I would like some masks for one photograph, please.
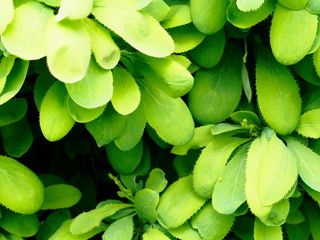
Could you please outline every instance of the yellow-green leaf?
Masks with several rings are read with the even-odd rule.
[[[14,9],[13,0],[1,0],[0,3],[1,8],[0,9],[0,35],[4,32],[8,24],[13,20],[14,14]]]
[[[254,228],[254,239],[257,240],[270,240],[268,239],[277,240],[281,240],[283,239],[282,235],[282,231],[280,226],[267,226],[261,222],[258,218],[255,219]]]
[[[64,18],[68,18],[72,20],[75,20],[82,19],[88,16],[91,12],[93,5],[93,0],[62,0],[61,3],[61,7],[60,5],[59,11],[56,17],[56,20],[59,21],[63,20]]]
[[[318,108],[316,109],[315,109],[308,111],[301,115],[300,121],[296,129],[297,132],[302,135],[306,137],[315,138],[320,138],[320,109]]]

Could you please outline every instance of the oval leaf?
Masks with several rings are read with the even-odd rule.
[[[273,239],[274,240],[281,240],[283,239],[282,235],[282,231],[280,226],[267,226],[261,222],[258,218],[255,219],[254,228],[254,239],[259,240]]]
[[[138,11],[137,3],[133,0],[129,0],[126,4],[118,1],[106,0],[94,0],[94,6],[92,13],[99,21],[116,33],[132,46],[141,52],[148,55],[156,57],[164,57],[170,55],[173,51],[174,45],[172,39],[169,35],[160,25],[156,20],[147,13],[143,11]],[[157,42],[157,44],[153,43]]]
[[[161,192],[164,190],[168,182],[165,177],[165,173],[160,169],[159,168],[155,168],[150,172],[145,184],[145,188],[151,189],[155,191],[160,193]]]
[[[26,113],[28,108],[26,99],[22,98],[15,98],[1,105],[0,106],[0,116],[1,114],[0,123],[0,127],[13,123],[20,120],[24,117]]]
[[[61,7],[60,5],[59,11],[56,17],[56,21],[60,21],[65,18],[68,18],[72,20],[76,20],[84,18],[88,16],[91,12],[93,5],[93,0],[62,0],[61,3]]]
[[[50,19],[47,25],[46,31],[47,61],[49,69],[52,75],[63,82],[70,83],[76,82],[82,79],[86,73],[89,65],[91,52],[90,49],[90,37],[83,23],[79,21],[73,21],[66,19],[57,23],[54,18]]]
[[[142,239],[143,240],[168,240],[171,239],[164,234],[164,233],[157,229],[149,228],[148,228],[144,234],[143,232]]]
[[[0,186],[0,203],[11,210],[23,214],[32,214],[39,210],[43,202],[43,192],[44,190],[42,182],[39,179],[31,170],[12,158],[0,156],[0,179],[1,177]]]
[[[278,62],[282,64],[287,65],[295,64],[306,56],[311,48],[316,37],[318,21],[317,16],[312,14],[305,10],[293,11],[281,6],[282,5],[278,4],[275,11],[273,16],[272,23],[270,31],[270,42],[272,51],[274,55]]]
[[[136,211],[141,222],[145,222],[154,223],[157,219],[157,215],[156,208],[159,202],[159,193],[153,190],[149,189],[142,189],[136,193],[134,200],[135,206]]]
[[[266,0],[237,0],[237,5],[240,10],[244,12],[253,11],[251,10],[256,10],[261,7],[261,6],[264,2]]]
[[[13,20],[14,14],[14,7],[13,0],[1,0],[0,3],[1,7],[0,12],[0,35],[4,32],[8,24]]]
[[[117,220],[110,225],[104,233],[102,237],[102,240],[130,240],[132,239],[134,227],[133,218],[132,216],[126,216],[128,217],[119,218],[121,219]]]
[[[296,10],[300,10],[304,8],[307,4],[309,0],[278,0],[279,3],[285,7],[289,9]]]
[[[67,92],[62,82],[56,82],[48,91],[45,96],[41,105],[40,112],[40,127],[43,134],[47,140],[51,141],[55,141],[59,140],[65,136],[69,132],[73,126],[75,122],[68,112],[67,101],[68,97]]]
[[[49,19],[53,17],[53,10],[40,3],[32,1],[22,5],[15,9],[14,13],[14,17],[13,21],[9,24],[4,32],[1,37],[2,42],[5,47],[10,53],[19,57],[23,59],[32,60],[39,59],[45,56],[46,52],[45,30]],[[1,5],[1,11],[2,9],[2,3]]]
[[[191,226],[189,222],[186,222],[186,223],[177,228],[169,229],[167,230],[171,233],[170,234],[179,239],[188,240],[200,240],[202,239],[198,231]]]

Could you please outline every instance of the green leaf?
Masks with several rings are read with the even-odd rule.
[[[245,188],[246,174],[245,176],[246,164],[247,152],[248,148],[242,147],[237,154],[233,156],[226,166],[216,184],[213,193],[212,198],[212,202],[214,209],[220,213],[225,214],[230,214],[234,213],[237,209],[246,199]],[[225,200],[228,199],[228,201]]]
[[[247,125],[261,126],[260,125],[261,123],[259,118],[254,112],[248,111],[236,111],[230,115],[231,120],[238,124],[243,124],[244,122],[245,121]]]
[[[43,134],[47,140],[51,141],[55,141],[59,140],[65,136],[69,132],[73,126],[75,122],[73,118],[69,115],[67,103],[68,95],[67,91],[64,86],[62,82],[56,82],[48,91],[45,96],[41,105],[40,112],[40,127]]]
[[[71,218],[71,215],[69,211],[65,209],[61,210],[55,211],[48,216],[41,225],[39,230],[36,236],[36,240],[48,240],[53,233],[60,227],[62,223]]]
[[[117,137],[114,141],[118,148],[124,151],[128,151],[132,149],[140,140],[144,132],[144,130],[146,123],[146,118],[141,103],[136,110],[132,113],[128,115],[127,114],[125,125],[123,131],[119,137]]]
[[[59,7],[61,4],[61,0],[36,0],[36,1],[45,3],[46,4],[53,7]]]
[[[4,32],[1,37],[2,42],[5,47],[10,53],[19,57],[20,58],[30,60],[40,59],[46,55],[46,49],[45,32],[46,26],[50,18],[54,16],[52,9],[46,7],[42,4],[37,2],[28,2],[22,5],[15,9],[13,21],[9,24]]]
[[[221,214],[214,210],[210,202],[205,207],[200,210],[200,212],[195,215],[192,219],[191,223],[192,227],[198,230],[202,238],[202,239],[211,240],[220,240],[224,239],[224,238],[230,230],[232,226],[233,222],[235,218],[233,215],[225,215]]]
[[[46,187],[44,190],[44,200],[40,210],[57,209],[64,208],[68,208],[76,204],[80,200],[81,196],[81,192],[76,188],[70,185],[66,184],[57,184]]]
[[[278,0],[279,3],[285,7],[292,10],[300,10],[305,8],[309,0]]]
[[[12,158],[0,156],[0,203],[9,209],[18,213],[25,214],[32,214],[39,210],[42,204],[43,200],[43,185],[37,176],[31,170]]]
[[[106,228],[104,225],[98,226],[90,231],[86,232],[85,234],[79,235],[75,235],[70,232],[70,228],[75,220],[69,219],[71,220],[66,220],[55,232],[48,240],[85,240],[92,239],[92,237],[105,230]]]
[[[309,12],[303,9],[303,10],[296,11],[290,10],[278,4],[274,12],[270,32],[270,42],[272,51],[274,55],[278,62],[285,65],[291,65],[296,63],[305,57],[308,53],[311,48],[316,37],[317,28],[318,22],[317,16],[309,13]]]
[[[146,7],[147,6],[149,5],[152,0],[136,0],[136,1],[138,4],[138,9],[142,9]]]
[[[314,53],[320,46],[320,26],[318,23],[317,34],[316,32],[316,37],[311,48],[308,53],[309,54]],[[319,23],[319,19],[318,17],[318,21]]]
[[[70,96],[73,100],[75,102],[79,105],[85,108],[95,108],[100,107],[104,105],[109,102],[112,96],[113,92],[113,78],[112,74],[110,70],[106,70],[102,68],[92,59],[91,59],[89,67],[87,72],[81,80],[74,83],[65,84],[68,92]]]
[[[166,17],[170,10],[170,8],[164,0],[151,0],[151,1],[147,6],[142,9],[147,12],[158,21],[160,22],[161,21]]]
[[[194,48],[200,44],[204,39],[206,35],[202,33],[196,29],[192,23],[184,25],[169,29],[168,30],[168,31],[174,42],[174,53],[181,53],[186,52]]]
[[[293,68],[298,75],[304,80],[310,83],[315,85],[320,86],[320,78],[317,74],[315,67],[313,63],[313,59],[311,54],[309,54],[300,61],[297,64],[293,65]]]
[[[144,234],[143,232],[142,239],[143,240],[168,240],[171,239],[164,234],[164,233],[157,229],[152,228],[148,228]]]
[[[207,36],[205,38],[198,46],[193,49],[189,50],[190,55],[195,62],[202,67],[207,68],[211,68],[215,66],[220,60],[222,56],[226,42],[224,29],[223,31],[223,29],[215,33]]]
[[[241,65],[242,67],[242,56],[239,49],[234,45],[229,45],[226,49],[225,54],[221,60],[216,66],[209,70],[200,70],[196,73],[194,86],[189,94],[189,107],[192,114],[199,122],[203,124],[217,123],[226,119],[235,109],[239,102],[242,90]]]
[[[204,125],[206,126],[202,126],[195,128],[195,132],[193,137],[187,144],[183,145],[177,145],[172,148],[171,152],[177,155],[185,155],[190,149],[194,149],[201,148],[205,146],[209,143],[210,143],[213,138],[211,131],[214,125]]]
[[[195,214],[204,204],[206,200],[197,195],[194,191],[192,185],[192,175],[186,176],[188,177],[181,178],[170,185],[165,192],[161,195],[159,204],[157,209],[158,217],[158,221],[166,228],[174,228],[178,227],[188,220],[191,216]]]
[[[170,234],[179,239],[188,240],[201,240],[201,236],[200,236],[199,232],[192,227],[189,222],[186,222],[186,223],[176,228],[169,229],[167,230],[171,233]]]
[[[215,125],[214,125],[211,130],[212,135],[217,135],[228,134],[233,135],[237,133],[245,132],[248,130],[245,130],[242,126],[228,123],[220,123]]]
[[[31,146],[33,142],[33,135],[28,121],[27,118],[22,118],[22,119],[18,121],[5,126],[0,129],[4,148],[7,154],[13,157],[18,158],[25,154],[29,149]]]
[[[318,239],[320,236],[320,222],[319,205],[316,204],[316,203],[309,201],[304,201],[303,206],[303,208],[307,218],[310,225],[310,229],[311,235],[313,239]]]
[[[241,29],[249,28],[259,23],[268,17],[275,10],[277,1],[275,0],[261,0],[263,1],[262,5],[258,8],[254,10],[248,11],[243,11],[238,8],[237,4],[240,0],[232,0],[227,10],[227,15],[228,21],[238,28],[243,28]]]
[[[320,202],[320,192],[317,191],[313,189],[303,182],[299,184],[303,187],[303,188],[308,194],[311,198],[319,204]]]
[[[228,159],[233,151],[239,146],[249,140],[244,138],[224,137],[216,137],[210,142],[202,152],[197,161],[194,167],[193,176],[193,186],[197,194],[202,197],[207,199],[211,198],[216,182],[224,169]]]
[[[298,85],[292,75],[286,67],[278,63],[274,58],[271,53],[266,50],[261,50],[258,59],[256,69],[256,84],[258,99],[258,104],[261,111],[262,115],[272,129],[273,129],[278,133],[284,135],[290,134],[297,126],[299,121],[301,109],[301,102]]]
[[[26,113],[28,108],[26,99],[22,98],[14,98],[5,103],[1,105],[0,106],[0,116],[1,114],[0,122],[0,127],[11,124],[20,120],[24,117]]]
[[[290,240],[307,240],[309,239],[310,231],[309,223],[306,221],[303,222],[298,224],[291,225],[293,224],[285,224],[285,230]]]
[[[37,215],[33,214],[29,215],[24,215],[13,212],[2,207],[1,211],[0,226],[7,231],[18,236],[23,237],[30,237],[35,235],[39,229],[40,223],[38,219]]]
[[[86,123],[86,127],[87,129],[91,134],[94,138],[98,146],[100,147],[109,143],[120,136],[124,130],[125,125],[126,121],[126,118],[115,111],[112,106],[108,105],[106,109],[102,115],[101,115],[96,119],[90,122]]]
[[[308,111],[301,115],[300,121],[298,127],[297,125],[296,131],[300,134],[306,137],[315,138],[320,138],[320,127],[319,118],[320,108],[316,108],[318,109],[315,109]]]
[[[4,32],[8,24],[13,20],[14,14],[14,9],[13,0],[1,0],[0,3],[1,7],[0,12],[0,35]]]
[[[66,19],[57,23],[54,18],[51,18],[47,24],[46,33],[47,59],[48,66],[51,74],[62,82],[73,83],[78,81],[85,77],[90,61],[90,57],[91,53],[90,48],[90,37],[82,21],[73,21]]]
[[[318,176],[318,172],[320,171],[320,156],[304,145],[296,141],[289,139],[288,142],[288,147],[292,153],[293,153],[296,158],[296,163],[297,161],[299,175],[301,178],[308,186],[317,191],[320,191],[320,180]]]
[[[48,72],[46,71],[47,72],[42,72],[38,78],[36,80],[34,88],[34,98],[36,106],[39,112],[43,100],[46,94],[49,89],[56,81],[54,77]]]
[[[21,89],[26,77],[29,65],[29,61],[25,61],[20,59],[17,59],[9,74],[5,79],[4,86],[1,93],[0,94],[0,104],[2,104],[8,101],[16,95],[20,90]]]
[[[316,0],[309,0],[305,8],[307,10],[311,13],[314,14],[320,14],[320,2]]]
[[[142,102],[147,121],[155,130],[162,139],[170,144],[175,145],[180,145],[185,144],[191,140],[193,136],[194,132],[194,123],[191,115],[186,105],[181,98],[172,98],[167,95],[159,89],[148,79],[144,79],[140,83],[142,98]]]
[[[141,222],[145,223],[146,222],[152,223],[156,222],[157,218],[157,214],[156,209],[159,202],[159,193],[151,189],[146,188],[141,190],[137,192],[134,199],[135,207],[136,211]]]
[[[70,228],[70,232],[74,235],[78,235],[87,233],[96,227],[98,227],[102,221],[104,219],[110,216],[111,216],[120,210],[132,206],[131,204],[107,204],[103,206],[90,211],[82,213],[75,218],[71,224]]]
[[[102,114],[106,107],[106,105],[101,106],[96,108],[90,108],[92,109],[85,108],[81,106],[74,102],[70,96],[68,96],[67,103],[68,110],[71,116],[76,122],[85,123],[95,120],[97,118]]]
[[[191,14],[192,20],[197,29],[207,35],[209,35],[218,32],[224,25],[227,21],[226,12],[229,2],[226,0],[190,0],[190,4]]]
[[[113,106],[117,112],[123,115],[127,115],[135,111],[140,103],[140,91],[138,86],[135,80],[127,70],[117,67],[113,71],[113,76],[114,80],[113,85],[113,94],[111,100]]]
[[[241,11],[246,12],[255,10],[259,9],[264,2],[266,0],[237,0],[237,3],[236,3],[238,7]]]
[[[1,92],[4,86],[3,82],[5,81],[7,76],[8,76],[14,65],[16,57],[12,56],[14,55],[9,55],[8,57],[4,56],[1,58],[0,67],[0,80],[1,86],[0,88]]]
[[[151,189],[159,193],[163,191],[167,185],[168,182],[165,177],[165,173],[160,169],[159,168],[155,168],[150,172],[145,184],[145,188]]]
[[[60,21],[66,18],[68,18],[72,20],[76,20],[86,18],[91,12],[93,5],[93,0],[62,0],[61,3],[58,13],[56,16],[56,21]]]
[[[113,40],[108,29],[107,29],[97,22],[88,18],[83,21],[90,36],[91,42],[91,48],[97,62],[102,68],[107,69],[111,69],[115,67],[118,63],[120,59],[120,49]]]
[[[250,217],[246,216],[242,217],[240,217],[236,218],[234,225],[232,228],[233,233],[238,237],[241,239],[246,240],[254,240],[253,234],[254,226],[254,219]]]
[[[168,13],[161,23],[161,25],[165,28],[171,28],[180,26],[185,25],[191,23],[191,19],[190,6],[188,5],[174,5],[173,7],[172,5]]]
[[[287,224],[296,225],[294,224],[299,224],[305,221],[306,219],[303,214],[300,210],[295,210],[297,211],[291,212],[291,210],[286,221]]]
[[[133,217],[131,216],[126,216],[128,217],[124,217],[112,223],[107,229],[104,233],[102,237],[103,240],[131,240],[133,235],[134,226],[133,221]]]
[[[267,226],[261,222],[258,218],[255,219],[254,228],[254,239],[257,240],[265,240],[269,239],[276,240],[281,240],[283,239],[282,235],[282,231],[280,226]]]
[[[109,162],[115,171],[120,174],[124,175],[128,175],[132,173],[136,168],[139,164],[142,158],[143,150],[143,148],[142,141],[139,141],[139,142],[135,147],[128,151],[123,151],[118,148],[113,142],[107,145],[106,146],[106,151],[108,158]]]
[[[138,11],[137,3],[133,0],[126,1],[126,5],[119,1],[105,0],[95,0],[92,14],[102,23],[121,37],[133,47],[145,54],[156,57],[164,57],[169,55],[173,52],[174,44],[171,37],[169,35],[152,16],[144,11]],[[153,43],[157,42],[157,44]]]

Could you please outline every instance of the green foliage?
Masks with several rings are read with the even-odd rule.
[[[319,23],[320,6],[318,0],[117,0],[0,0],[0,204],[0,239],[73,240],[99,239],[132,240],[203,240],[235,239],[248,240],[273,239],[304,240],[320,238],[320,178],[319,117],[320,101],[320,27]]]

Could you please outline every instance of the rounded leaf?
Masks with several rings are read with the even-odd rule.
[[[13,20],[14,14],[14,7],[13,0],[1,0],[0,3],[1,7],[0,12],[0,35],[3,33],[9,23]]]

